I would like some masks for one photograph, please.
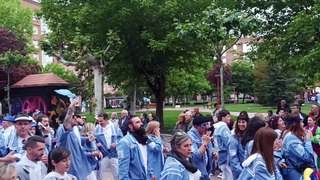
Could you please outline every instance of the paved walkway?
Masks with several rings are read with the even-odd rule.
[[[184,112],[182,111],[188,110],[193,111],[193,107],[188,107],[190,108],[164,108],[164,110],[179,111]],[[145,109],[141,109],[136,112],[140,112],[153,111],[157,111],[156,110],[155,108],[147,109],[143,108]],[[199,108],[199,111],[202,112],[206,112],[210,113],[214,110],[203,108]],[[257,113],[253,112],[248,112],[248,114],[250,118],[255,117],[253,116]],[[230,114],[234,116],[237,116],[241,113],[239,112],[230,112]],[[259,113],[262,114],[263,116],[267,116],[267,113]]]

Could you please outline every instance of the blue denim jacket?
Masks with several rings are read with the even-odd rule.
[[[73,175],[77,177],[78,180],[83,179],[91,173],[91,168],[86,156],[83,151],[80,143],[72,128],[71,129],[66,131],[62,124],[60,131],[61,131],[61,135],[58,142],[59,146],[59,147],[63,147],[68,149],[71,153],[71,161],[70,168],[68,172],[68,173]]]
[[[290,179],[297,179],[301,178],[302,180],[302,173],[298,172],[293,166],[294,163],[296,166],[300,166],[304,163],[308,163],[309,162],[311,167],[314,167],[313,155],[313,151],[311,141],[310,139],[306,139],[302,141],[296,136],[290,132],[284,137],[283,142],[282,153],[288,167],[287,172],[287,178]]]
[[[103,146],[98,149],[103,153],[103,157],[116,158],[117,158],[117,152],[116,148],[109,148],[110,145],[108,145],[104,134],[103,132],[103,128],[101,126],[97,126],[95,129],[95,133],[96,141],[97,143],[101,143]],[[114,125],[111,122],[111,133],[112,131],[111,139],[111,143],[118,143],[123,136],[122,132],[118,126]]]
[[[138,180],[146,180],[146,179],[150,180],[151,176],[150,167],[145,167],[143,164],[142,154],[139,147],[138,141],[128,132],[119,142],[116,149],[118,154],[118,159],[119,179],[122,180],[129,180],[133,179]],[[147,145],[147,152],[149,155],[149,148]]]
[[[87,158],[88,161],[91,167],[91,170],[98,170],[99,168],[99,161],[97,157],[93,157],[90,153],[97,150],[96,142],[94,141],[88,141],[86,136],[81,136],[85,138],[81,138],[81,143],[82,149]]]
[[[241,139],[235,135],[231,135],[228,142],[228,165],[230,166],[234,179],[237,179],[243,169],[242,164],[245,159],[245,152],[241,143]]]
[[[274,163],[275,172],[272,174],[269,173],[267,169],[266,164],[263,158],[260,154],[256,153],[252,155],[242,163],[242,165],[244,168],[244,169],[241,173],[238,178],[238,180],[281,180],[283,179],[276,165]]]
[[[160,180],[189,180],[189,176],[187,171],[183,165],[178,161],[174,158],[170,156],[166,159],[166,160],[163,171],[162,170]]]
[[[252,151],[253,145],[254,140],[250,140],[245,146],[245,150],[244,148],[245,152],[245,159],[247,159],[250,155]]]
[[[218,144],[218,151],[219,155],[218,164],[220,166],[226,164],[227,164],[228,150],[228,142],[230,135],[231,137],[231,132],[226,123],[221,121],[217,122],[219,123],[214,124],[214,134],[215,142],[219,143]]]
[[[0,157],[3,157],[7,155],[8,153],[8,149],[6,145],[5,146],[5,141],[6,141],[4,137],[4,131],[3,127],[0,127]]]
[[[200,155],[199,149],[202,144],[203,144],[202,141],[201,136],[197,130],[193,127],[186,133],[191,137],[192,141],[192,147],[191,162],[198,168],[201,173],[201,178],[199,179],[210,179],[209,177],[209,173],[210,173],[213,167],[212,166],[214,161],[213,154],[213,147],[212,143],[209,143],[207,147],[207,149],[204,155]]]
[[[163,148],[162,141],[160,137],[158,138],[151,134],[152,135],[148,135],[149,141],[148,145],[150,152],[149,150],[148,157],[148,163],[151,165],[148,167],[152,167],[152,169],[150,169],[155,177],[158,179],[160,178],[160,174],[163,169],[164,163]]]

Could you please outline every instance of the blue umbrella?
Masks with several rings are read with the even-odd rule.
[[[76,95],[67,89],[60,89],[58,90],[54,90],[55,92],[61,95],[66,96],[70,98],[73,98],[71,99],[78,97]]]

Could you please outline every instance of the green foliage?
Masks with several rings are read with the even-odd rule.
[[[277,105],[280,101],[284,99],[285,100],[289,103],[293,102],[295,93],[296,93],[300,90],[296,87],[295,81],[295,77],[294,74],[287,74],[283,72],[281,66],[278,64],[271,64],[273,65],[269,65],[266,69],[266,75],[265,79],[259,82],[256,81],[255,87],[255,95],[256,95],[258,99],[258,103],[263,104],[261,105],[273,106]]]
[[[215,58],[218,62],[216,63],[223,63],[221,58],[224,53],[238,41],[240,37],[248,35],[253,35],[254,30],[258,28],[260,24],[259,19],[255,18],[249,14],[235,9],[229,9],[224,7],[220,7],[218,3],[214,2],[203,12],[202,17],[193,21],[187,21],[179,25],[178,28],[182,37],[188,34],[193,34],[206,45],[207,49],[210,51],[210,55]]]
[[[253,95],[253,85],[254,81],[253,70],[253,63],[249,61],[236,61],[231,64],[232,75],[232,79],[233,83],[235,83],[237,95],[238,94],[240,93],[248,95]]]
[[[312,0],[302,1],[295,0],[291,1],[257,1],[255,0],[243,1],[239,3],[241,1],[235,0],[239,4],[238,8],[260,17],[264,22],[261,26],[259,34],[262,41],[256,44],[256,50],[255,54],[256,60],[262,59],[266,59],[271,63],[278,63],[282,66],[287,68],[282,69],[285,73],[296,72],[300,80],[298,83],[301,87],[311,86],[319,79],[317,67],[320,65],[319,57],[320,53],[319,39],[320,40],[319,32],[320,22],[319,16],[320,8],[320,1],[310,1]]]
[[[9,0],[11,1],[4,0],[0,0],[0,20],[1,18],[0,24],[0,28],[4,28],[8,29],[12,32],[20,39],[25,43],[31,42],[30,41],[33,33],[32,14],[33,14],[31,9],[22,7],[21,2],[20,0]]]
[[[56,75],[62,79],[66,81],[70,84],[71,88],[71,91],[76,92],[74,93],[79,94],[80,91],[81,93],[82,86],[79,86],[80,82],[78,77],[77,76],[73,71],[66,69],[63,65],[59,64],[57,64],[51,63],[53,64],[49,64],[44,68],[43,69],[42,73],[52,73]]]

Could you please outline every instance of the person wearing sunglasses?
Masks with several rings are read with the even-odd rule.
[[[214,159],[213,156],[213,145],[211,142],[211,138],[210,136],[211,132],[207,130],[211,127],[211,122],[209,117],[199,116],[198,116],[193,119],[193,127],[188,131],[188,135],[191,137],[192,143],[192,147],[191,162],[198,168],[201,173],[201,178],[199,179],[206,180],[210,180],[210,179],[209,175],[213,167],[212,167]]]

